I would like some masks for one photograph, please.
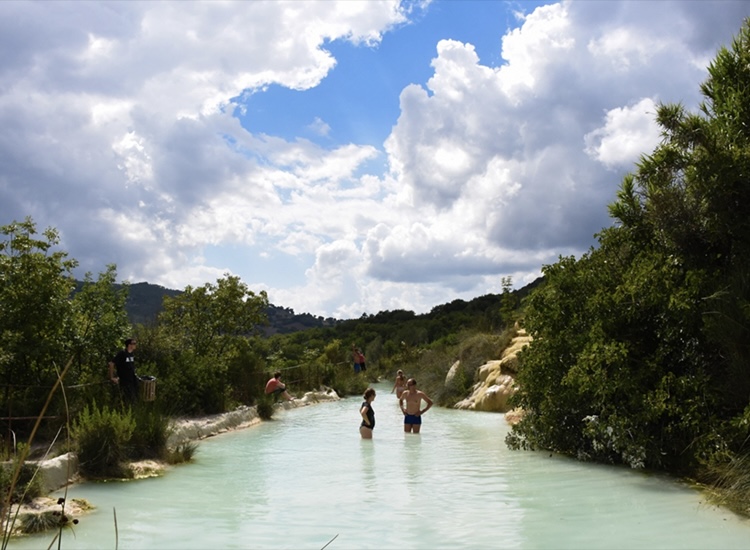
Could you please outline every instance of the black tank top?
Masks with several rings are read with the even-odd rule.
[[[366,401],[364,401],[360,408],[367,407],[366,415],[370,424],[369,426],[363,421],[361,425],[365,427],[374,428],[375,424],[375,416],[374,411],[371,404]]]

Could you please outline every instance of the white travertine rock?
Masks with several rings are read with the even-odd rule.
[[[445,386],[450,386],[454,379],[457,373],[460,366],[460,360],[456,360],[449,370],[446,376],[445,382]]]
[[[524,329],[519,329],[511,344],[502,352],[500,360],[492,360],[479,367],[477,374],[478,381],[473,387],[470,395],[454,405],[455,409],[488,411],[506,413],[509,409],[508,401],[515,392],[516,388],[514,377],[518,369],[518,363],[517,354],[531,342],[531,337],[527,335]]]
[[[198,418],[194,418],[176,421],[173,427],[173,431],[168,440],[167,446],[174,447],[188,441],[203,439],[226,431],[248,427],[261,422],[260,418],[255,407],[242,406],[232,411]],[[339,400],[339,397],[332,388],[324,388],[319,391],[306,393],[303,398],[292,401],[281,401],[275,405],[277,408],[290,409],[322,402]]]
[[[500,361],[500,368],[501,372],[507,373],[511,373],[515,374],[518,370],[518,358],[516,354],[503,357]]]
[[[500,362],[499,360],[492,360],[478,368],[478,378],[480,382],[485,382],[493,371],[499,370]]]
[[[39,470],[42,476],[42,489],[44,493],[49,493],[78,480],[78,460],[75,453],[70,452],[63,455],[44,461],[39,462]]]
[[[508,401],[510,397],[515,391],[514,381],[512,376],[502,374],[497,377],[495,384],[485,388],[476,396],[474,409],[482,411],[501,412],[506,412],[508,409]]]

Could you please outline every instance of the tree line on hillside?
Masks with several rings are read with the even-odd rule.
[[[400,310],[396,312],[382,311],[376,314],[363,314],[359,320],[371,320],[377,323],[392,322],[395,317],[407,320],[433,319],[455,316],[463,316],[471,326],[475,325],[490,328],[498,324],[504,316],[509,318],[509,313],[498,310],[498,304],[502,304],[502,295],[510,290],[511,278],[503,279],[502,294],[491,293],[468,300],[456,299],[448,303],[436,306],[428,314],[418,314],[405,310]],[[174,298],[183,292],[144,282],[126,284],[113,284],[116,291],[127,285],[127,295],[125,305],[127,316],[131,324],[154,324],[162,310],[165,297]],[[316,316],[309,313],[296,313],[292,308],[279,306],[269,303],[265,312],[265,320],[259,328],[265,336],[298,332],[310,329],[332,327],[345,321],[329,317]],[[543,278],[539,276],[536,280],[513,292],[513,304],[519,303],[534,289],[541,284]],[[79,280],[76,284],[76,291],[80,291],[84,283]]]
[[[125,305],[128,318],[132,325],[156,323],[159,314],[162,310],[165,297],[174,298],[183,292],[147,282],[127,283],[127,297]],[[331,326],[338,321],[332,318],[325,318],[307,313],[296,314],[293,309],[279,306],[269,303],[265,312],[266,321],[261,328],[265,335],[278,334],[284,334],[316,327]],[[76,282],[76,291],[80,290],[84,284],[81,280]],[[124,284],[114,284],[115,290],[119,290]]]
[[[514,447],[549,449],[584,459],[666,470],[737,488],[727,499],[739,512],[750,512],[750,139],[750,24],[747,20],[730,47],[721,49],[709,67],[699,114],[688,113],[682,105],[661,104],[655,117],[662,130],[662,143],[650,154],[642,157],[634,173],[625,177],[610,212],[616,223],[597,234],[598,246],[577,260],[569,256],[544,268],[545,285],[530,298],[524,323],[535,340],[521,356],[516,402],[526,413],[507,440]]]

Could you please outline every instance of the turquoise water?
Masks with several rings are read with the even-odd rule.
[[[508,428],[502,415],[432,408],[425,416],[421,435],[403,434],[401,415],[389,385],[380,384],[375,402],[376,422],[373,441],[359,439],[359,397],[279,412],[274,421],[201,441],[194,464],[176,467],[162,477],[131,482],[87,483],[69,487],[68,498],[87,498],[98,510],[81,518],[74,531],[64,531],[62,549],[124,549],[322,549],[412,549],[455,548],[586,549],[659,548],[750,549],[750,523],[704,502],[700,493],[673,480],[628,469],[587,464],[543,453],[509,451],[503,441]],[[10,548],[47,548],[51,535],[15,541]],[[113,517],[116,511],[118,535],[116,539]]]

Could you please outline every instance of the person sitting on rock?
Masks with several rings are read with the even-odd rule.
[[[265,395],[274,395],[274,397],[281,395],[285,400],[289,401],[293,401],[295,399],[286,391],[286,385],[280,381],[281,373],[280,371],[276,371],[271,379],[269,379],[266,385],[265,390]]]

